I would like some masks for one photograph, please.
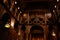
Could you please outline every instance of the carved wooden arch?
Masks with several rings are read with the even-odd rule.
[[[38,25],[32,25],[30,28],[30,33],[29,31],[28,39],[31,40],[31,35],[34,29],[35,30],[36,30],[40,32],[41,31],[42,32],[43,30],[43,34],[44,34],[44,29],[43,28],[42,26]],[[44,40],[44,36],[45,35],[43,35],[42,37]]]

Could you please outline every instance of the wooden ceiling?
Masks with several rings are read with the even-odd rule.
[[[23,0],[21,1],[28,2],[34,2],[45,1],[49,2],[52,1],[57,1],[55,0]]]
[[[27,10],[36,9],[48,9],[52,7],[56,4],[57,4],[57,0],[22,0],[21,3],[21,7],[23,10]],[[59,5],[59,2],[58,3]]]

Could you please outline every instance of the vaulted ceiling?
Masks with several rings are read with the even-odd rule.
[[[54,1],[58,1],[56,0],[23,0],[21,1],[28,2],[32,2],[43,1],[49,1],[47,2]]]
[[[19,10],[20,13],[20,10],[23,12],[25,11],[32,11],[29,13],[32,14],[33,12],[36,13],[36,11],[38,12],[39,11],[41,13],[42,11],[40,10],[41,9],[43,10],[43,13],[47,10],[48,13],[48,10],[52,9],[53,11],[55,5],[57,5],[59,9],[60,8],[60,1],[58,3],[57,0],[11,0],[6,2],[6,5],[4,5],[2,4],[2,5],[0,5],[0,14],[2,14],[0,15],[0,20],[4,14],[7,11],[7,12],[10,12],[10,7],[12,9],[12,14],[13,12],[16,8],[21,7],[21,9]],[[17,1],[17,4],[14,4],[15,1]],[[0,0],[1,3],[0,4],[2,3],[1,0]],[[8,9],[7,7],[9,7]],[[14,1],[14,2],[13,2]],[[18,9],[17,9],[18,10]],[[33,11],[34,10],[34,11]],[[18,12],[18,11],[17,11]],[[10,14],[11,14],[11,13]],[[54,20],[55,20],[55,19]]]
[[[60,2],[57,2],[57,0],[22,0],[21,2],[20,0],[21,6],[21,7],[23,10],[27,10],[36,9],[48,9],[52,7],[54,9],[53,7],[55,6],[53,5],[57,5],[55,4],[60,5]]]

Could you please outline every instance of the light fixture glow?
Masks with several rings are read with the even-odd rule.
[[[12,17],[11,22],[11,28],[14,28],[14,25],[15,21]]]
[[[3,0],[4,3],[8,2],[6,1],[8,0]]]
[[[56,36],[56,35],[53,31],[52,36]]]
[[[20,31],[19,30],[18,35],[20,35]]]
[[[14,22],[11,22],[11,26],[14,26]]]
[[[22,15],[25,17],[28,15],[26,14]]]
[[[17,8],[20,9],[20,7]]]
[[[55,12],[55,10],[52,11]]]
[[[58,6],[55,5],[54,7],[56,8]]]
[[[56,1],[59,2],[59,0]]]
[[[22,11],[19,12],[22,13]]]
[[[46,16],[49,18],[51,18],[52,14],[51,13],[47,13]]]
[[[17,4],[16,0],[15,3],[16,4]]]
[[[10,25],[8,24],[5,25],[6,28],[10,28]]]

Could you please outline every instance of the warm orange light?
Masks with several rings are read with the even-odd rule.
[[[25,17],[28,15],[26,14],[22,15]]]
[[[47,18],[51,18],[52,14],[51,13],[47,13],[46,16]]]
[[[4,0],[4,3],[8,2],[6,1],[8,0]]]
[[[20,31],[19,30],[18,35],[20,35]]]
[[[11,22],[11,28],[14,28],[14,25],[15,21],[12,17]]]

